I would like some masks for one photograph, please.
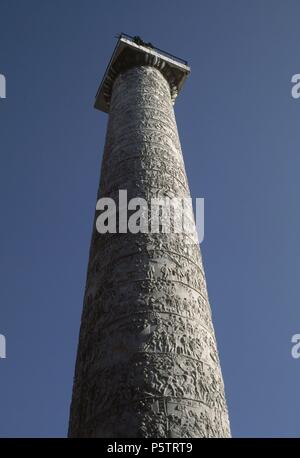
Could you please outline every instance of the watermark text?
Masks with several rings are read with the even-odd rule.
[[[300,358],[300,334],[294,334],[291,339],[291,342],[295,345],[293,345],[291,350],[291,354],[294,359],[296,359]]]
[[[6,79],[4,75],[0,73],[0,99],[5,99],[6,97]]]
[[[188,235],[192,243],[201,243],[204,238],[204,198],[196,198],[195,215],[194,219],[194,215],[192,198],[188,197],[179,198],[177,197],[157,197],[147,200],[141,197],[135,197],[128,200],[127,190],[119,190],[117,201],[110,197],[103,197],[98,200],[96,206],[96,210],[100,212],[96,219],[96,228],[99,234],[131,233],[134,234],[140,233],[153,234],[161,233],[165,234],[174,233],[178,234],[182,233]]]
[[[0,359],[5,359],[6,357],[6,339],[4,335],[0,334]]]

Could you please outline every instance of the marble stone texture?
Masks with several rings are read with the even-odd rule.
[[[91,245],[70,415],[69,437],[146,437],[155,438],[230,437],[230,430],[224,389],[199,245],[191,241],[191,235],[183,233],[133,234],[98,234],[94,224]],[[168,81],[156,67],[140,65],[130,68],[117,76],[113,86],[98,197],[113,197],[117,202],[119,189],[128,190],[128,198],[143,197],[149,201],[152,197],[186,197],[190,196]]]

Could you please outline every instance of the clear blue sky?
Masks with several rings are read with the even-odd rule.
[[[232,426],[233,436],[300,436],[300,402],[299,389],[300,361],[291,358],[291,335],[300,332],[300,309],[299,305],[300,227],[299,203],[300,189],[300,100],[291,98],[291,75],[300,72],[299,48],[300,38],[300,3],[296,1],[256,0],[148,1],[33,1],[0,0],[0,70],[7,78],[7,99],[0,101],[1,201],[0,250],[0,333],[6,335],[8,359],[0,361],[0,436],[66,436],[75,359],[91,231],[107,116],[93,109],[93,99],[115,44],[114,36],[121,31],[140,36],[159,47],[188,60],[192,68],[192,73],[176,103],[176,114],[193,198],[204,197],[206,206],[205,237],[202,247]]]

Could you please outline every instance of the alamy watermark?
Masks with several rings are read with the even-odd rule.
[[[6,98],[6,79],[4,75],[0,73],[0,99],[2,99]],[[4,335],[0,334],[0,359],[5,359],[6,357],[6,339]]]
[[[119,190],[118,198],[115,200],[109,197],[103,197],[98,200],[96,206],[96,210],[100,212],[96,219],[96,228],[99,234],[131,233],[133,234],[142,233],[164,233],[162,234],[174,233],[178,234],[182,233],[188,236],[191,243],[201,243],[204,238],[204,198],[195,198],[195,217],[194,219],[193,203],[192,198],[188,197],[181,198],[175,197],[161,197],[151,198],[148,202],[145,198],[139,197],[135,197],[128,200],[127,190]]]
[[[300,96],[300,74],[294,74],[291,79],[291,81],[293,84],[293,86],[291,90],[291,94],[294,99],[298,99]]]
[[[291,339],[291,342],[295,345],[293,345],[291,350],[291,354],[294,359],[296,359],[300,358],[300,334],[294,334]]]
[[[6,79],[4,75],[2,74],[0,74],[0,99],[5,99],[6,97]]]
[[[0,334],[0,359],[5,359],[6,357],[6,339],[4,335]]]

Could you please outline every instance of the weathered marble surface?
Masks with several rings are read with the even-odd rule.
[[[98,234],[94,224],[79,342],[70,419],[69,436],[77,437],[229,437],[230,433],[223,383],[208,299],[204,272],[198,245],[191,243],[189,234]],[[138,196],[148,199],[159,196],[183,197],[190,196],[181,150],[168,82],[158,69],[150,66],[136,66],[117,76],[113,87],[107,134],[98,198],[103,196],[117,198],[119,189],[127,189],[129,198]]]

